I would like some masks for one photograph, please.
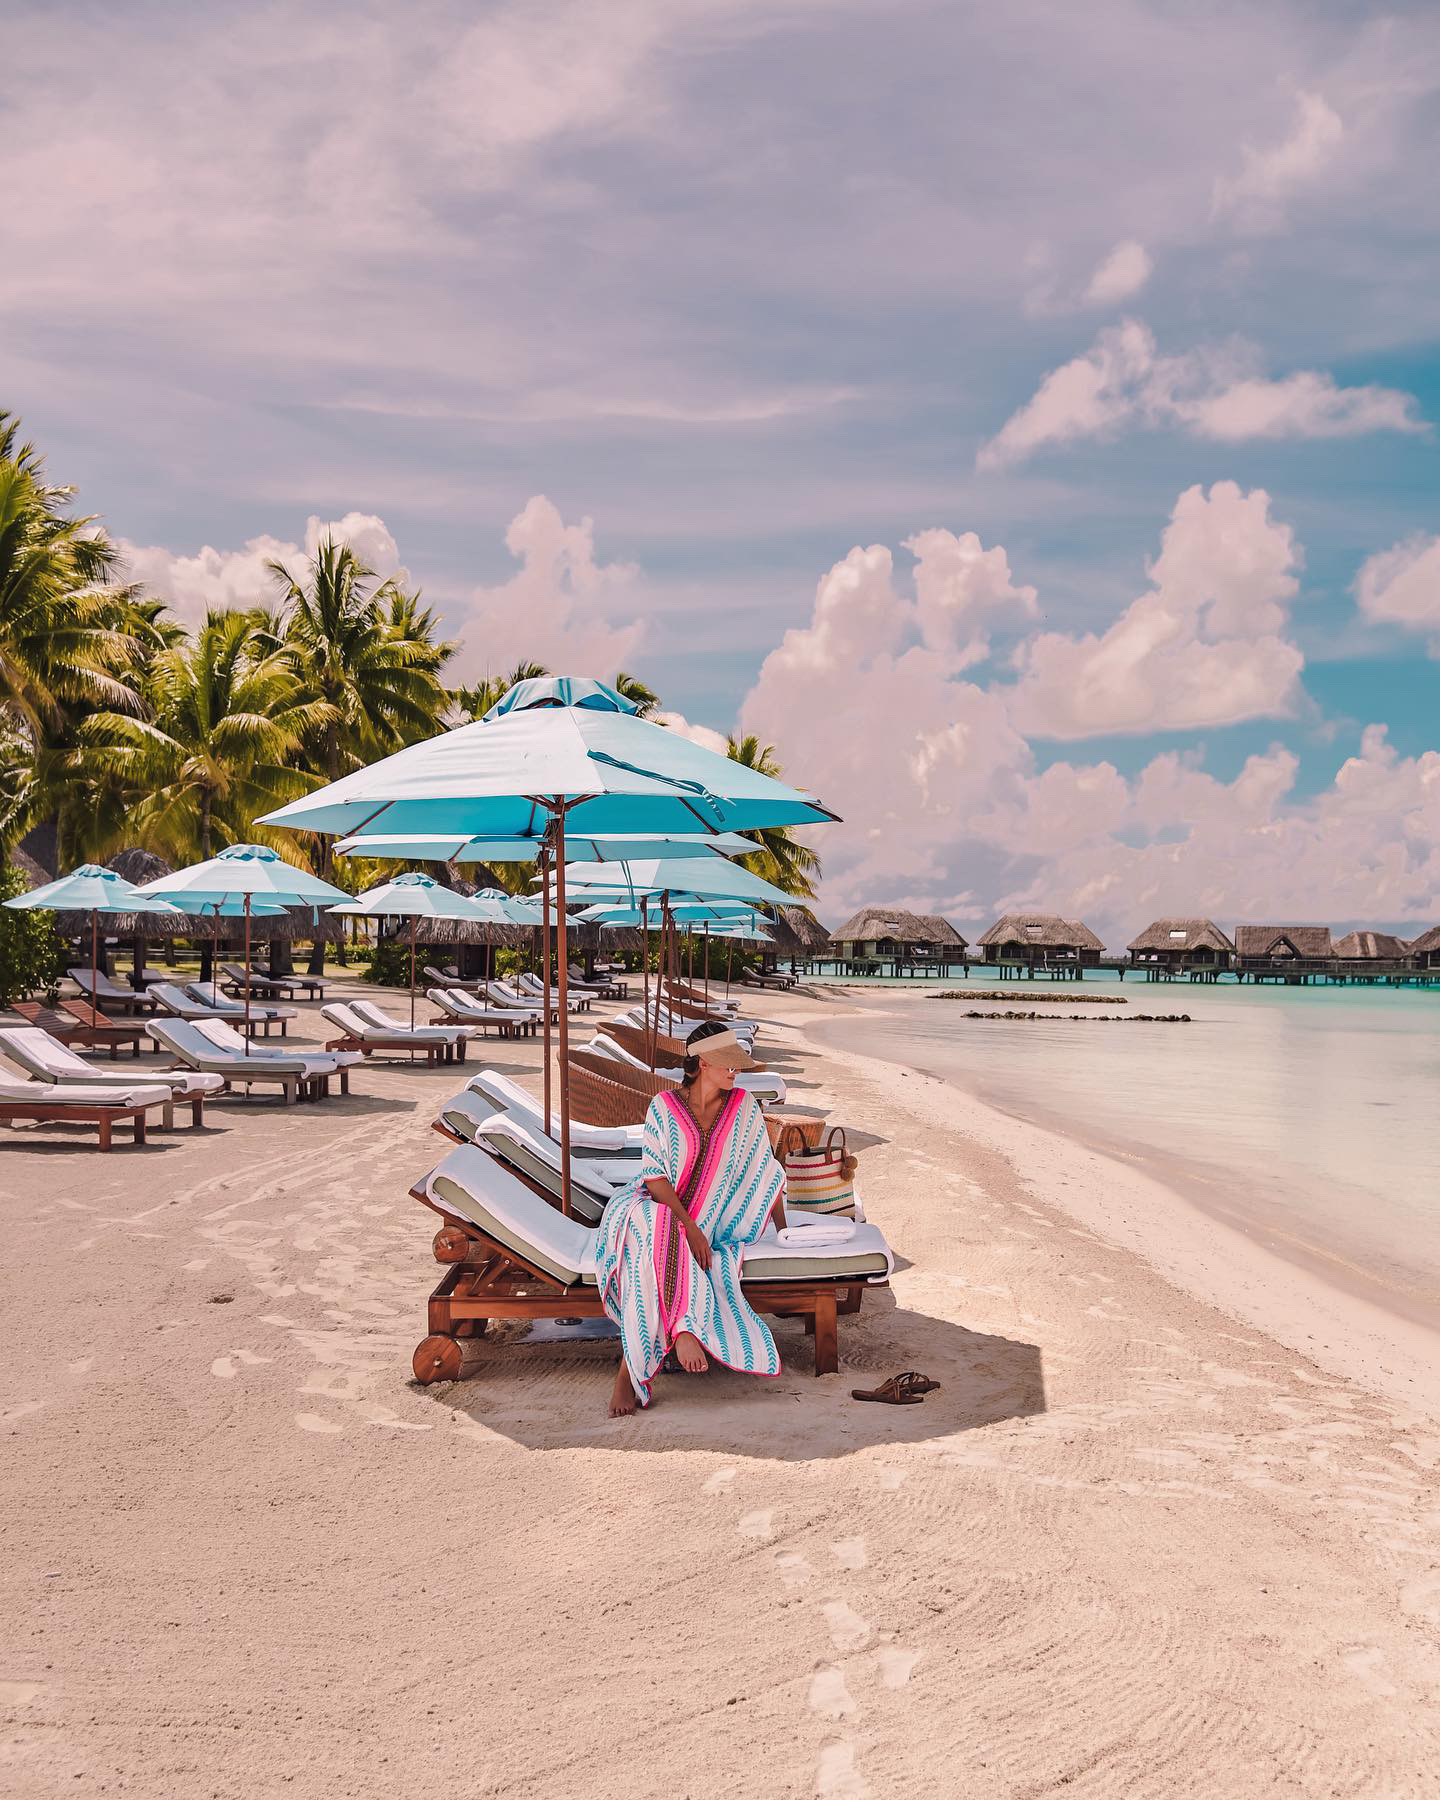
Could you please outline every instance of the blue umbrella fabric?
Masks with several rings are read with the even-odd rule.
[[[264,823],[320,832],[450,833],[477,838],[526,839],[544,836],[551,814],[567,801],[565,828],[591,836],[653,833],[686,835],[827,822],[836,817],[810,796],[637,716],[636,706],[603,684],[566,676],[519,683],[482,719],[405,749],[265,815]]]
[[[732,898],[747,901],[792,904],[794,896],[724,857],[639,860],[585,865],[567,869],[567,888],[578,897],[594,893],[611,893],[629,897],[689,894],[709,898]]]
[[[68,875],[3,902],[9,908],[86,912],[91,915],[91,996],[93,1004],[98,977],[98,915],[103,912],[118,913],[165,913],[175,910],[164,902],[153,902],[146,897],[141,889],[105,866],[88,863],[79,866]]]
[[[545,842],[539,835],[520,838],[479,837],[440,833],[403,835],[377,830],[346,837],[335,844],[336,853],[362,855],[370,858],[459,863],[535,861]],[[704,836],[693,835],[635,834],[620,837],[593,836],[567,829],[566,845],[569,862],[604,862],[630,859],[741,855],[755,852],[755,841],[730,831]]]

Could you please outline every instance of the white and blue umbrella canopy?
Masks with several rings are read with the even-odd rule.
[[[265,816],[264,823],[317,832],[453,833],[466,838],[529,839],[543,837],[557,802],[569,801],[565,830],[591,835],[691,834],[830,822],[835,816],[810,796],[637,716],[637,708],[609,686],[580,678],[560,677],[518,683],[481,720],[457,728],[331,783]]]
[[[212,901],[190,894],[171,895],[168,902],[152,901],[150,905],[208,918],[218,916],[226,918],[243,916],[247,908],[243,897]],[[284,904],[273,901],[252,899],[249,906],[250,917],[257,919],[286,915],[288,909]]]
[[[543,901],[538,897],[513,897],[514,914],[512,922],[518,925],[536,927],[543,926],[545,915]],[[576,917],[562,916],[552,903],[550,910],[550,923],[553,930],[562,927],[572,928],[579,922]]]
[[[161,877],[134,890],[138,896],[169,899],[189,895],[208,906],[233,900],[242,903],[250,895],[253,915],[255,900],[270,900],[284,907],[302,905],[325,907],[351,899],[346,892],[293,865],[268,846],[237,843],[205,861]]]
[[[627,898],[680,894],[792,905],[794,896],[725,858],[678,858],[671,860],[650,859],[584,865],[566,869],[567,893],[578,898],[609,893]]]
[[[332,915],[470,920],[479,923],[501,922],[469,897],[461,895],[422,872],[406,872],[374,887],[361,895],[328,909]]]
[[[459,863],[494,863],[535,861],[544,845],[540,836],[520,838],[467,838],[450,833],[399,835],[378,831],[347,836],[335,845],[337,853],[385,859]],[[727,831],[710,836],[639,834],[620,837],[588,836],[566,828],[567,863],[594,863],[633,859],[665,859],[752,854],[757,847],[754,840]]]
[[[671,907],[671,918],[679,923],[744,923],[758,918],[754,911],[738,903],[709,902],[693,898]],[[640,926],[646,923],[653,929],[658,929],[660,921],[658,910],[643,914],[638,907],[632,907],[626,903],[606,900],[594,903],[576,915],[579,922],[616,926]]]
[[[4,905],[11,908],[100,913],[165,913],[175,909],[165,903],[151,900],[147,889],[132,884],[113,870],[97,864],[83,864],[68,874],[31,891],[5,900]]]

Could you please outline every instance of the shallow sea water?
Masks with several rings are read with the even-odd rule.
[[[934,984],[934,992],[1005,988],[1014,1001],[972,1003],[994,1013],[1033,1001],[1037,1020],[966,1020],[967,1002],[915,996],[916,982],[862,984],[878,1002],[903,985],[906,998],[893,1012],[823,1023],[815,1036],[942,1077],[1009,1112],[1138,1156],[1164,1179],[1168,1172],[1234,1222],[1251,1227],[1293,1254],[1388,1287],[1409,1316],[1440,1322],[1440,991],[1151,983],[1105,977],[1081,983],[963,981]],[[1066,1015],[1130,1016],[1143,1012],[1191,1014],[1190,1025],[1100,1022]],[[1124,1007],[1093,1003],[1123,996]]]

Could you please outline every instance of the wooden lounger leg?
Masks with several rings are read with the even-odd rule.
[[[203,1095],[196,1095],[190,1102],[192,1113],[192,1126],[197,1129],[203,1126]]]
[[[815,1372],[817,1376],[836,1372],[838,1368],[838,1336],[836,1298],[833,1292],[817,1296],[814,1323]]]
[[[100,1151],[109,1151],[111,1147],[111,1120],[109,1114],[102,1114],[98,1120],[99,1145]]]
[[[143,1108],[134,1114],[134,1140],[137,1145],[143,1145],[146,1141],[146,1122],[145,1113]]]
[[[162,1128],[168,1131],[174,1128],[174,1103],[172,1098],[164,1103],[162,1110]]]

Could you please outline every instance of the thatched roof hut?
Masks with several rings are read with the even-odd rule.
[[[848,946],[857,954],[876,956],[945,950],[963,952],[967,942],[947,920],[938,915],[923,915],[897,908],[865,907],[831,934],[829,942],[843,950]]]
[[[1064,919],[1058,915],[1004,915],[982,935],[978,944],[990,953],[988,961],[1030,964],[1070,961],[1090,967],[1097,963],[1104,950],[1102,940],[1082,922]]]
[[[1411,952],[1411,946],[1396,934],[1359,929],[1333,941],[1332,949],[1334,957],[1346,961],[1368,961],[1401,962],[1407,960]]]
[[[1318,925],[1259,925],[1247,924],[1236,927],[1234,940],[1237,956],[1242,966],[1250,963],[1305,962],[1317,963],[1330,959],[1334,953],[1330,927]]]
[[[1408,957],[1421,969],[1440,967],[1440,924],[1429,929],[1408,943]]]
[[[799,905],[775,907],[770,928],[772,941],[764,948],[781,959],[808,959],[830,950],[831,936],[809,908]]]
[[[52,879],[35,858],[16,845],[9,851],[4,860],[17,869],[26,881],[28,891],[47,885]]]
[[[1212,920],[1201,918],[1164,918],[1153,921],[1127,947],[1132,964],[1145,967],[1194,968],[1229,968],[1235,955],[1235,945]]]

